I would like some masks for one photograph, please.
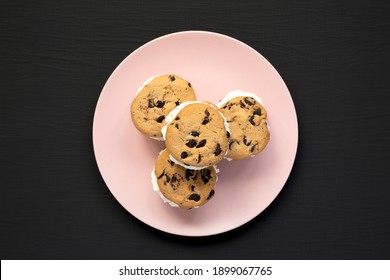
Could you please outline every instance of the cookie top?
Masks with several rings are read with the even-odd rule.
[[[267,145],[270,139],[270,135],[269,128],[267,124],[267,112],[262,104],[262,100],[254,94],[238,90],[230,93],[217,105],[229,124],[231,132],[231,136],[229,140],[229,148],[226,157],[228,159],[240,160],[250,156],[253,156],[261,152]]]
[[[161,128],[165,125],[165,118],[170,112],[174,108],[184,102],[196,100],[195,92],[190,82],[174,74],[168,74],[166,75],[153,77],[147,80],[139,90],[131,105],[131,117],[134,124],[137,129],[144,134],[155,139],[162,140]]]
[[[218,179],[217,174],[217,168],[213,166],[200,170],[193,170],[187,169],[177,164],[170,160],[168,149],[164,149],[160,154],[157,159],[151,175],[154,190],[160,194],[161,198],[172,206],[187,209],[196,208],[208,202],[214,195],[214,188]]]
[[[224,158],[228,149],[229,126],[225,119],[216,106],[209,103],[198,101],[188,102],[182,104],[173,110],[166,118],[167,125],[162,129],[165,140],[165,144],[171,155],[171,160],[189,169],[199,169],[216,164]]]

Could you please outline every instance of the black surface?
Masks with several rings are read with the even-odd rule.
[[[209,1],[136,1],[0,1],[1,117],[0,259],[292,259],[390,259],[390,102],[389,93],[390,1],[243,1],[222,4]],[[266,211],[246,225],[221,235],[198,238],[180,237],[160,232],[143,224],[123,209],[107,189],[96,166],[92,145],[92,123],[95,106],[104,83],[115,68],[128,54],[151,39],[170,33],[184,30],[209,30],[232,36],[252,46],[269,60],[283,77],[295,102],[299,121],[300,137],[297,158],[290,177],[281,193]]]

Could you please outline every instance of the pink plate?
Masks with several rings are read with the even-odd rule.
[[[294,104],[287,88],[281,77],[269,62],[251,47],[233,38],[215,33],[200,31],[188,31],[166,35],[151,41],[133,52],[116,68],[106,83],[98,100],[93,123],[93,144],[98,167],[106,184],[114,196],[124,208],[141,221],[157,229],[170,233],[187,236],[203,236],[221,233],[241,226],[261,213],[276,197],[283,187],[291,171],[297,150],[298,136],[298,125]],[[136,130],[131,120],[129,111],[130,105],[139,87],[148,78],[156,75],[174,73],[190,81],[195,90],[198,100],[206,100],[216,103],[232,90],[239,89],[255,93],[262,98],[268,113],[268,120],[271,130],[271,139],[265,150],[259,156],[239,161],[229,162],[225,160],[218,165],[220,172],[215,196],[209,203],[197,209],[185,210],[170,207],[153,191],[150,174],[159,151],[164,148],[164,143],[146,137]]]

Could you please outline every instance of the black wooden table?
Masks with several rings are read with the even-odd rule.
[[[1,67],[0,118],[1,137],[0,240],[0,259],[325,259],[390,259],[390,72],[390,1],[244,1],[227,3],[207,1],[81,1],[15,1],[5,0],[0,2],[0,63]],[[102,88],[110,74],[127,55],[150,40],[165,34],[186,30],[207,30],[232,36],[253,47],[270,61],[286,82],[296,106],[299,124],[299,145],[296,160],[290,177],[279,196],[263,213],[244,226],[217,236],[190,238],[166,234],[143,224],[121,207],[108,190],[97,168],[92,147],[92,126],[94,110]]]

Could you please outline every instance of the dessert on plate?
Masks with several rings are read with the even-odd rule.
[[[165,118],[170,112],[172,110],[183,102],[196,100],[196,96],[193,87],[190,82],[174,74],[167,74],[165,75],[157,76],[147,79],[139,89],[138,92],[131,105],[131,117],[135,127],[142,133],[152,138],[159,140],[163,140],[161,132],[161,128],[165,125]]]
[[[162,134],[165,140],[166,147],[170,154],[171,160],[180,165],[188,169],[200,169],[217,164],[224,158],[228,150],[228,140],[230,136],[229,126],[225,119],[216,106],[208,102],[194,101],[190,101],[181,104],[173,110],[170,113],[166,118],[166,124],[162,129]]]
[[[229,124],[231,134],[229,140],[229,145],[226,157],[228,159],[238,160],[259,154],[267,145],[270,139],[270,133],[267,121],[267,112],[263,104],[263,101],[255,94],[239,90],[235,90],[227,94],[217,105]]]
[[[163,201],[167,203],[173,207],[177,207],[185,209],[189,209],[196,208],[205,204],[213,197],[215,193],[214,189],[218,179],[217,174],[218,170],[215,165],[199,170],[193,170],[187,169],[170,160],[168,149],[164,149],[159,155],[156,160],[155,165],[151,174],[153,187],[156,192],[159,193]]]

